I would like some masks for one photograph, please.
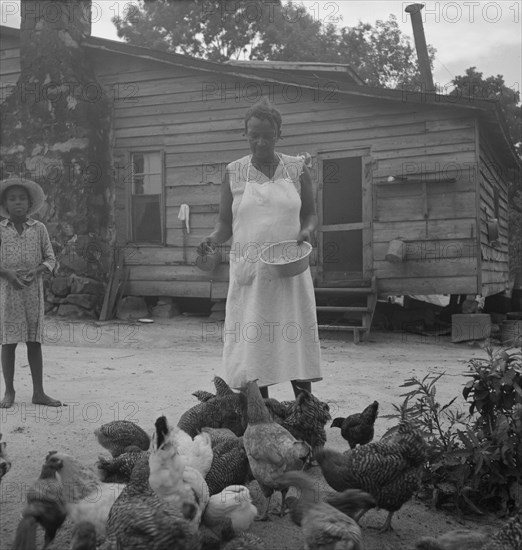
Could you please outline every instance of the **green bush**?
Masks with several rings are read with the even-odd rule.
[[[428,460],[423,475],[423,486],[436,507],[450,503],[462,511],[463,506],[476,512],[486,509],[505,514],[515,503],[522,479],[522,353],[487,349],[487,357],[483,359],[471,359],[466,376],[471,378],[463,388],[463,395],[469,405],[469,412],[462,411],[455,405],[456,397],[444,404],[437,402],[436,383],[445,374],[427,375],[421,380],[414,377],[406,380],[402,386],[412,388],[402,396],[406,398],[401,406],[395,406],[396,413],[389,416],[407,418],[424,432],[430,448]]]

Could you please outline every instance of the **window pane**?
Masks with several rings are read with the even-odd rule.
[[[132,158],[133,168],[133,172],[139,174],[143,173],[144,171],[144,158],[143,154],[133,154]]]
[[[136,242],[162,243],[161,221],[162,217],[160,208],[161,202],[161,195],[134,195],[132,198],[132,220],[133,240]]]

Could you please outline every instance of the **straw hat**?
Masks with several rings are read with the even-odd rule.
[[[31,199],[31,205],[28,211],[28,216],[40,210],[44,203],[46,198],[43,190],[40,185],[33,181],[22,177],[13,175],[4,180],[0,181],[0,203],[2,202],[4,192],[10,187],[17,186],[23,187],[28,193]],[[0,206],[0,216],[9,217],[9,214],[2,204]]]

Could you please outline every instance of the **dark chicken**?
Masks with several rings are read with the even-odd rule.
[[[394,512],[410,499],[419,486],[421,469],[427,457],[427,445],[420,431],[405,422],[401,422],[398,432],[391,438],[384,441],[370,443],[342,453],[326,448],[316,451],[315,456],[327,482],[335,491],[343,491],[348,488],[361,489],[374,497],[378,507],[386,509],[389,513],[382,529],[384,531],[391,529],[391,520]]]
[[[11,469],[11,463],[9,458],[6,452],[6,443],[1,441],[2,439],[2,435],[0,432],[0,482],[4,475]]]
[[[62,461],[56,457],[50,456],[43,465],[40,476],[34,485],[29,489],[26,499],[26,505],[22,512],[22,518],[18,525],[12,550],[36,550],[36,530],[39,523],[44,529],[45,533],[44,544],[44,549],[53,541],[58,530],[64,522],[67,514],[64,498],[64,488],[56,473],[62,468]]]
[[[372,442],[374,435],[374,425],[378,414],[379,402],[375,401],[368,406],[360,413],[352,414],[345,418],[339,417],[334,419],[330,427],[337,427],[341,429],[341,435],[349,444],[351,449],[355,448],[357,444],[362,445]]]

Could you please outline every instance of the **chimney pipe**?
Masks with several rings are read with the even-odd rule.
[[[425,37],[421,13],[424,4],[415,3],[407,6],[406,5],[405,12],[410,13],[419,67],[422,81],[425,87],[425,91],[435,91],[435,89]]]

